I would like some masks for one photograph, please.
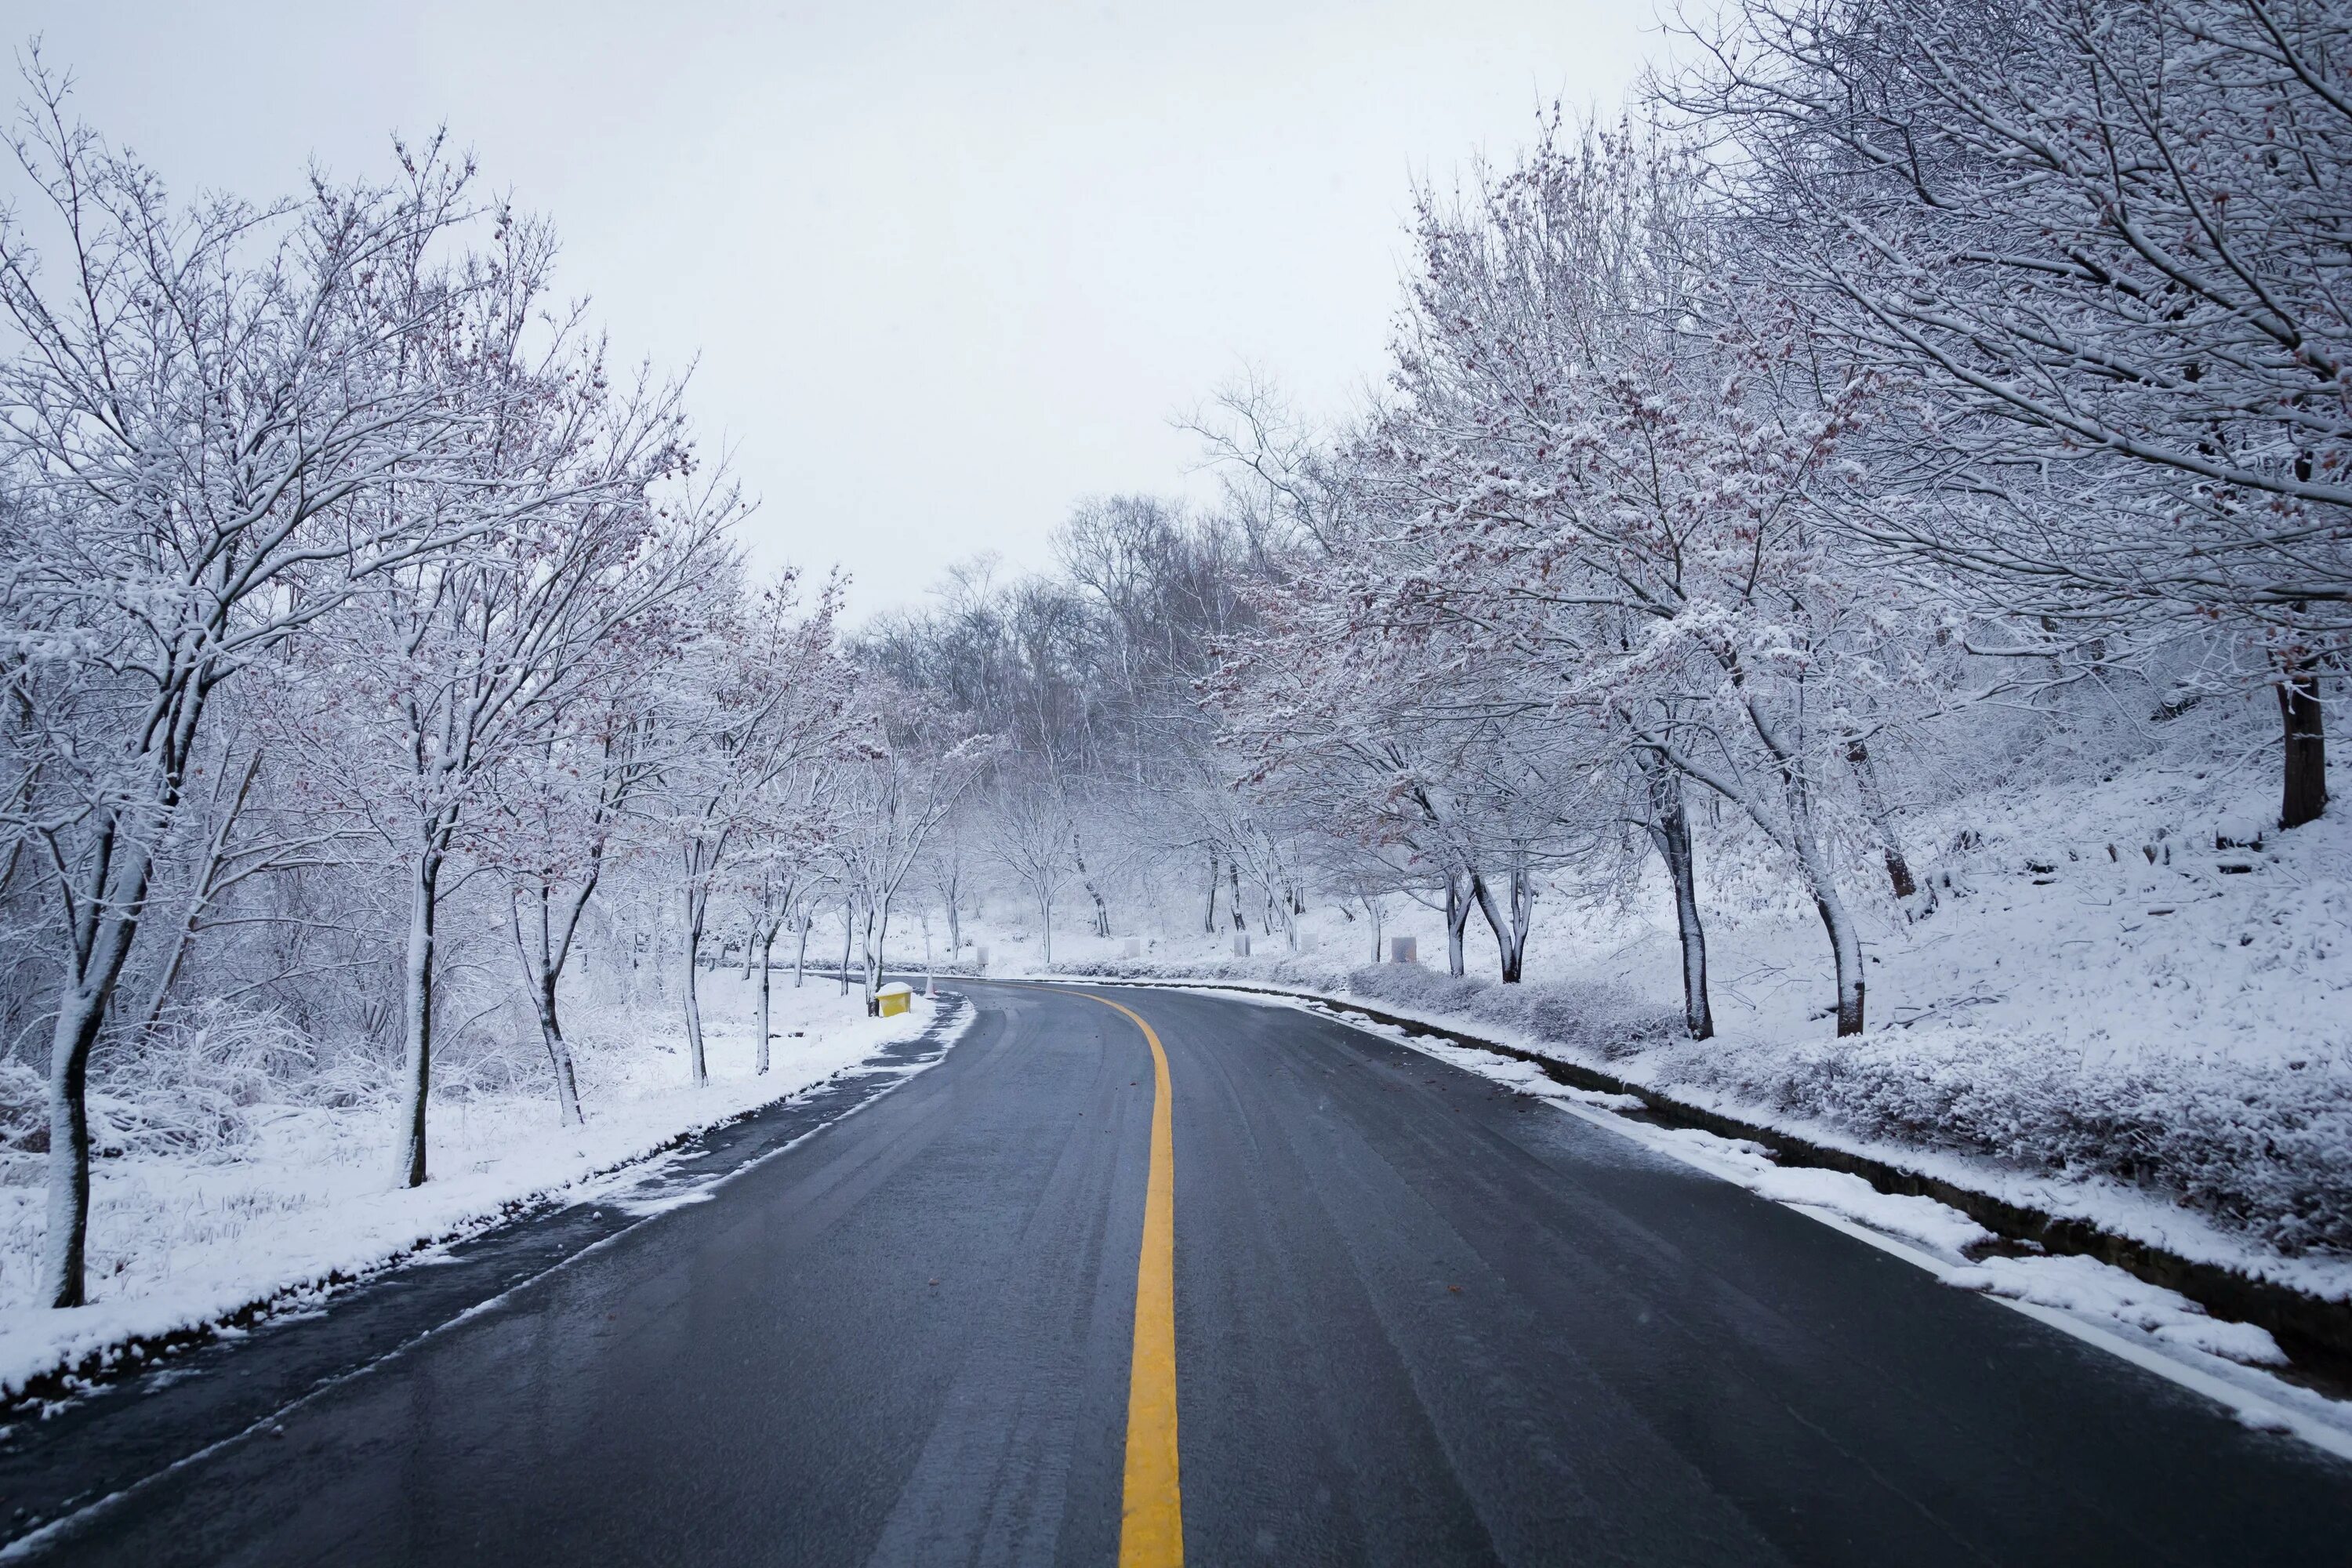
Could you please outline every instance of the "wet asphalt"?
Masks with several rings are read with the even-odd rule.
[[[2352,1468],[2283,1436],[2249,1430],[2199,1396],[1807,1218],[1389,1041],[1300,1012],[1202,994],[1103,988],[1150,1019],[1167,1048],[1174,1089],[1177,1375],[1185,1552],[1192,1563],[2277,1563],[2344,1562],[2352,1550]],[[0,1507],[17,1553],[68,1563],[1111,1563],[1117,1553],[1127,1387],[1152,1081],[1148,1047],[1119,1014],[1069,992],[971,984],[971,1029],[928,1071],[849,1081],[719,1133],[680,1159],[705,1202],[579,1205],[526,1216],[425,1267],[357,1286],[313,1315],[191,1354],[0,1438]]]

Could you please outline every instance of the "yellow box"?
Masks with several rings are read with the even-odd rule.
[[[907,1013],[910,1009],[912,995],[911,989],[902,984],[884,988],[877,993],[879,1016],[889,1016]]]

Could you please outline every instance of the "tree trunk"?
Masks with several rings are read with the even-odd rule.
[[[152,858],[143,847],[120,840],[118,821],[109,821],[97,834],[89,872],[77,892],[81,905],[53,1027],[47,1103],[50,1144],[47,1160],[47,1229],[43,1247],[44,1289],[53,1308],[85,1305],[87,1239],[90,1194],[90,1147],[86,1085],[89,1061],[133,942],[152,875]]]
[[[848,993],[856,921],[855,905],[845,900],[844,909],[844,947],[839,973],[839,994],[845,996]]]
[[[1696,890],[1694,844],[1679,773],[1662,760],[1645,765],[1649,777],[1651,815],[1647,826],[1652,840],[1668,871],[1675,907],[1681,949],[1686,1026],[1693,1040],[1709,1039],[1714,1032],[1707,988],[1706,941]]]
[[[54,1308],[78,1307],[87,1301],[85,1273],[90,1188],[87,1089],[88,1064],[139,928],[152,887],[152,852],[137,839],[122,837],[120,814],[101,815],[76,896],[69,954],[53,1030],[47,1105],[50,1135],[43,1284]],[[152,808],[151,826],[167,828],[180,806],[186,766],[204,710],[205,684],[175,662],[174,674],[149,715],[147,760],[159,764],[150,777],[156,789],[142,805]]]
[[[87,1109],[87,1069],[105,1010],[103,990],[87,982],[72,986],[62,997],[54,1027],[48,1103],[49,1137],[47,1227],[44,1243],[44,1289],[51,1307],[68,1308],[86,1305],[86,1252],[90,1189],[90,1144]]]
[[[1790,762],[1783,761],[1783,784],[1789,803],[1790,845],[1832,943],[1837,986],[1837,1036],[1861,1035],[1864,1027],[1864,982],[1858,934],[1836,885],[1834,870],[1815,830],[1811,810],[1812,797],[1807,776]]]
[[[560,1123],[566,1125],[584,1125],[584,1115],[579,1096],[574,1061],[567,1041],[562,1035],[553,996],[556,976],[548,974],[537,1004],[543,1042],[549,1053],[557,1090]]]
[[[755,1073],[764,1075],[770,1070],[771,979],[771,964],[775,929],[772,925],[768,928],[760,951],[756,1060]]]
[[[799,923],[794,965],[794,989],[801,988],[803,981],[808,941],[813,922],[813,910],[804,913]]]
[[[431,1080],[432,1025],[437,884],[445,853],[436,842],[429,842],[418,856],[411,889],[411,917],[404,978],[404,1101],[395,1174],[403,1185],[415,1188],[427,1180],[427,1115]]]
[[[691,1086],[697,1089],[708,1086],[709,1079],[698,994],[698,958],[702,924],[707,906],[690,884],[684,891],[686,921],[683,935],[684,956],[682,1005],[688,1039]]]
[[[1885,802],[1874,763],[1864,742],[1858,736],[1849,742],[1846,755],[1854,773],[1864,811],[1878,838],[1894,896],[1898,900],[1910,899],[1916,891],[1916,884],[1894,828],[1891,814]]]
[[[557,995],[563,954],[569,952],[569,931],[560,946],[556,940],[550,907],[551,890],[542,880],[537,890],[538,923],[536,952],[525,934],[519,897],[509,889],[510,922],[518,958],[525,974],[555,1083],[561,1125],[584,1125],[572,1056],[560,1026]],[[572,909],[572,920],[574,926],[589,894],[583,890]]]
[[[1840,898],[1831,889],[1816,893],[1817,907],[1832,944],[1837,977],[1837,1036],[1860,1036],[1864,1030],[1864,985],[1858,940]]]
[[[1051,923],[1052,905],[1049,898],[1041,897],[1039,907],[1043,937],[1043,960],[1045,967],[1050,969],[1053,963],[1051,942],[1052,931]]]
[[[869,1016],[878,1012],[877,995],[883,970],[889,903],[886,897],[869,904],[865,922],[864,975],[866,1001]]]
[[[1458,978],[1465,975],[1465,934],[1472,907],[1465,879],[1462,873],[1449,870],[1445,915],[1447,930],[1449,975]]]
[[[1107,902],[1092,879],[1086,863],[1077,832],[1074,826],[1071,835],[1074,863],[1083,888],[1092,901],[1094,908],[1093,928],[1097,938],[1108,939],[1112,934]]]
[[[1755,700],[1745,703],[1755,733],[1774,759],[1786,815],[1786,847],[1796,859],[1803,883],[1814,900],[1832,947],[1837,985],[1837,1034],[1842,1037],[1862,1034],[1864,1027],[1864,984],[1858,935],[1837,889],[1834,870],[1815,827],[1811,773],[1801,750]],[[1745,803],[1750,816],[1770,833],[1770,827],[1751,801]]]
[[[1210,847],[1208,858],[1208,896],[1205,914],[1204,933],[1213,936],[1216,931],[1215,919],[1218,897],[1218,881],[1220,868],[1220,858],[1214,845]]]
[[[1471,889],[1497,942],[1502,984],[1519,984],[1522,978],[1524,949],[1531,922],[1533,894],[1532,882],[1522,859],[1516,857],[1509,880],[1510,910],[1506,917],[1484,878],[1473,872]]]
[[[2329,799],[2326,783],[2323,711],[2320,700],[2320,673],[2315,662],[2307,657],[2292,665],[2276,688],[2284,731],[2284,784],[2280,826],[2284,829],[2299,826],[2321,816]]]
[[[878,971],[875,940],[876,910],[870,904],[863,916],[862,942],[860,952],[860,973],[867,1015],[874,1016],[877,1013]]]
[[[197,930],[209,888],[204,888],[189,905],[174,931],[171,945],[161,966],[143,1015],[142,1032],[153,1032],[158,1026],[172,990]]]
[[[1227,866],[1230,882],[1230,896],[1229,906],[1233,931],[1239,932],[1248,930],[1242,908],[1242,891],[1237,860],[1228,859]]]

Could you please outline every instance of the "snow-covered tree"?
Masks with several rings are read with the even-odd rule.
[[[679,728],[663,779],[658,809],[675,868],[682,924],[681,995],[692,1082],[699,1088],[709,1080],[700,1003],[699,967],[713,905],[737,868],[778,827],[780,806],[795,799],[793,778],[819,769],[851,768],[862,748],[866,723],[854,703],[854,681],[834,646],[842,584],[831,580],[804,605],[796,574],[788,570],[709,626],[691,652],[676,721]]]
[[[2321,683],[2352,637],[2352,336],[2341,277],[2352,161],[2352,11],[2324,0],[1758,0],[1693,33],[1697,64],[1664,94],[1724,149],[1717,183],[1739,213],[1751,265],[1778,278],[1845,353],[1916,389],[1912,417],[1887,427],[1873,487],[1848,511],[1861,537],[1950,570],[1952,583],[2014,617],[1989,649],[2038,658],[2060,649],[2109,663],[2217,628],[2250,658],[2206,662],[2202,679],[2265,679],[2275,690],[2284,736],[2283,826],[2316,817],[2326,802]]]
[[[460,449],[437,475],[394,478],[368,503],[392,524],[458,523],[464,541],[378,572],[316,641],[317,676],[345,694],[341,731],[354,740],[354,804],[373,819],[402,865],[407,908],[403,992],[404,1094],[395,1170],[410,1186],[425,1181],[433,1059],[437,921],[447,877],[478,835],[494,836],[504,824],[490,797],[506,772],[544,762],[571,707],[596,689],[608,654],[697,583],[718,559],[717,535],[733,509],[726,497],[674,514],[656,492],[685,483],[688,452],[677,388],[642,381],[618,392],[610,384],[599,345],[583,338],[576,312],[539,339],[553,246],[543,227],[502,216],[497,247],[478,260],[467,300],[422,373],[468,390],[469,419]]]
[[[5,544],[6,668],[20,721],[13,726],[8,828],[37,855],[46,879],[54,968],[47,1293],[58,1307],[81,1303],[89,1189],[89,1062],[148,910],[158,850],[172,833],[221,687],[394,568],[467,537],[474,520],[415,516],[373,504],[396,477],[437,475],[452,462],[469,423],[446,383],[410,373],[466,298],[467,284],[436,258],[465,213],[467,174],[427,149],[387,185],[317,184],[304,201],[258,208],[225,197],[178,204],[153,174],[68,119],[64,86],[34,63],[31,104],[12,142],[55,243],[42,252],[31,216],[0,214],[0,306],[20,344],[0,366],[0,434],[16,525]]]
[[[1059,791],[1033,782],[1025,786],[998,784],[999,800],[987,826],[991,852],[1027,895],[1040,922],[1042,962],[1049,968],[1053,962],[1053,916],[1057,898],[1074,874],[1071,847],[1075,828]]]
[[[859,938],[865,994],[870,1007],[879,988],[890,920],[901,890],[923,857],[932,837],[980,776],[990,757],[990,739],[967,733],[958,716],[926,710],[921,699],[881,684],[869,684],[861,695],[866,722],[863,753],[844,763],[839,775],[840,824],[835,856],[845,897],[845,918]],[[845,937],[845,974],[851,947]]]

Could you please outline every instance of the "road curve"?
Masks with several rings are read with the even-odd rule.
[[[2352,1467],[2235,1422],[2195,1395],[1788,1210],[1394,1044],[1303,1013],[1200,994],[1101,988],[1150,1024],[1165,1048],[1172,1123],[1173,1352],[1182,1556],[1195,1564],[2249,1563],[2336,1562],[2352,1533]],[[977,1021],[940,1065],[687,1205],[618,1234],[239,1434],[130,1397],[73,1436],[179,1460],[15,1550],[71,1563],[1112,1563],[1135,1498],[1125,1461],[1155,1097],[1152,1049],[1120,1011],[1068,990],[971,984]]]

